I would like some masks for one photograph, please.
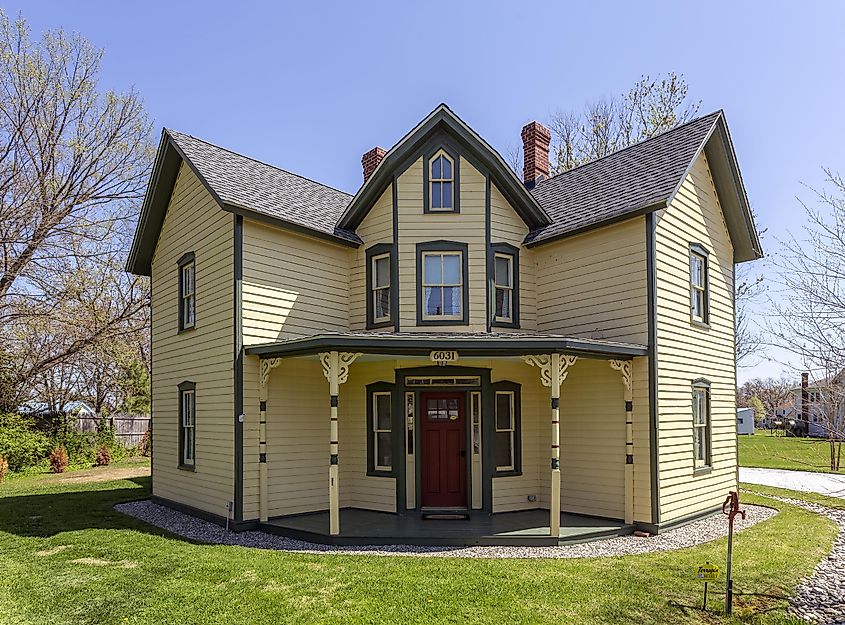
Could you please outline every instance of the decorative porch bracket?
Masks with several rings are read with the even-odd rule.
[[[329,383],[330,393],[330,453],[329,476],[329,495],[330,535],[336,535],[340,534],[339,519],[338,450],[338,406],[339,386],[347,381],[351,364],[362,354],[333,351],[319,354],[324,374]]]
[[[633,436],[633,405],[632,382],[632,360],[610,360],[609,364],[612,369],[620,371],[625,388],[624,393],[626,420],[626,436],[625,440],[626,448],[624,483],[625,502],[624,507],[624,519],[626,524],[633,524],[634,490],[634,459]]]
[[[260,404],[259,410],[259,517],[261,522],[267,522],[268,516],[267,465],[266,461],[267,447],[266,419],[267,411],[267,387],[271,370],[281,364],[282,358],[266,358],[259,361],[260,376],[259,399]]]
[[[541,381],[544,386],[550,387],[551,391],[551,482],[550,505],[550,536],[558,537],[560,532],[561,494],[560,449],[560,426],[559,409],[561,385],[568,375],[568,368],[577,362],[577,356],[555,354],[523,356],[523,360],[528,364],[539,368]]]

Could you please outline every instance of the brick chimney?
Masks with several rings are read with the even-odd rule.
[[[809,432],[809,404],[808,381],[809,376],[808,372],[803,372],[801,378],[801,411],[800,424],[805,434]]]
[[[533,121],[523,127],[521,133],[523,144],[524,165],[523,172],[523,180],[527,188],[531,189],[539,182],[548,177],[549,173],[549,148],[551,136],[549,129],[535,121]]]
[[[386,151],[380,147],[375,147],[364,154],[361,160],[363,171],[364,183],[370,177],[386,154]]]

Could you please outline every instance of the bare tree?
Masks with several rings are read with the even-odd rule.
[[[607,155],[630,145],[657,135],[694,118],[700,107],[700,101],[688,101],[688,86],[682,75],[670,72],[665,76],[652,79],[648,76],[642,76],[629,91],[619,96],[595,100],[579,112],[573,111],[557,113],[551,119],[553,173],[560,173]]]
[[[809,370],[817,380],[829,380],[839,386],[845,366],[845,235],[845,182],[840,175],[826,169],[826,188],[819,190],[811,189],[816,201],[812,205],[800,200],[805,212],[805,224],[801,238],[794,235],[782,243],[784,251],[775,261],[779,290],[770,299],[770,305],[775,314],[769,322],[769,330],[777,344],[786,349],[799,359],[802,369]],[[840,455],[841,443],[845,436],[845,426],[835,407],[839,401],[839,391],[831,387],[827,392],[830,410],[826,410],[828,421],[828,436],[831,442],[831,459]]]
[[[740,394],[748,400],[755,397],[759,399],[767,416],[774,416],[776,412],[783,404],[791,402],[794,398],[792,390],[795,386],[794,382],[786,375],[779,378],[768,378],[764,379],[756,378],[748,381],[742,386]]]
[[[6,342],[15,360],[12,366],[19,395],[39,376],[48,381],[58,379],[48,371],[70,360],[76,354],[114,336],[144,329],[148,285],[123,274],[122,266],[137,205],[142,198],[152,156],[150,125],[137,92],[100,91],[98,81],[102,52],[80,35],[69,35],[60,30],[45,33],[40,41],[31,41],[25,20],[12,21],[0,10],[0,338]]]

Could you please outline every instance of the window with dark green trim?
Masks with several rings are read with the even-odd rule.
[[[701,244],[691,243],[689,247],[690,275],[690,308],[691,320],[696,323],[705,325],[709,323],[709,270],[708,263],[709,253]]]
[[[386,382],[377,382],[367,386],[366,392],[367,404],[367,474],[375,476],[394,476],[396,442],[394,438],[395,423],[394,406],[394,385]]]
[[[423,158],[423,213],[441,214],[460,213],[460,168],[458,156],[458,151],[454,146],[443,143],[437,143],[428,146],[424,151]]]
[[[494,476],[521,475],[521,400],[520,385],[514,382],[502,381],[493,384],[493,427],[494,435],[493,446]]]
[[[396,273],[395,252],[393,243],[376,244],[366,250],[366,299],[367,329],[380,328],[394,326],[398,316],[398,285]]]
[[[195,327],[196,319],[196,296],[195,273],[195,256],[193,252],[188,252],[181,257],[177,263],[178,267],[178,329],[180,332]]]
[[[519,248],[505,243],[492,243],[488,253],[488,275],[490,283],[490,295],[492,300],[490,304],[491,326],[519,328]]]
[[[692,382],[693,451],[694,455],[694,470],[699,471],[708,470],[712,465],[712,426],[711,405],[710,382],[704,379],[699,379]]]
[[[469,300],[468,251],[468,244],[446,241],[417,243],[417,325],[466,325],[469,321],[468,298]]]
[[[196,383],[188,381],[184,381],[178,385],[179,409],[179,433],[178,438],[179,450],[178,465],[180,469],[195,470],[196,416]]]

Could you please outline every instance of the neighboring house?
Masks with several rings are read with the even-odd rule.
[[[744,434],[753,435],[755,432],[755,417],[753,408],[737,408],[737,434]]]
[[[153,497],[156,501],[223,523],[230,503],[232,527],[265,529],[316,540],[374,543],[412,540],[457,542],[565,540],[581,523],[623,532],[638,527],[652,532],[716,511],[737,483],[733,298],[734,264],[762,256],[723,112],[716,112],[586,165],[549,178],[549,130],[534,121],[522,129],[525,162],[521,181],[496,151],[443,104],[439,106],[389,150],[376,148],[363,155],[364,183],[354,196],[178,132],[164,130],[128,263],[129,271],[152,278]],[[470,523],[422,519],[469,518]]]
[[[95,410],[86,402],[81,400],[73,400],[64,404],[59,412],[64,415],[82,417],[95,417]],[[46,402],[38,402],[33,400],[25,403],[18,408],[19,413],[37,417],[45,417],[54,415],[55,411]]]
[[[837,375],[809,383],[809,373],[802,373],[801,385],[792,389],[794,400],[794,418],[796,423],[793,429],[796,433],[811,437],[824,438],[828,437],[830,433],[830,425],[827,410],[838,410],[838,418],[834,418],[834,423],[842,422],[842,412],[845,408],[842,395],[845,388],[845,370]],[[835,400],[831,395],[836,394]]]

